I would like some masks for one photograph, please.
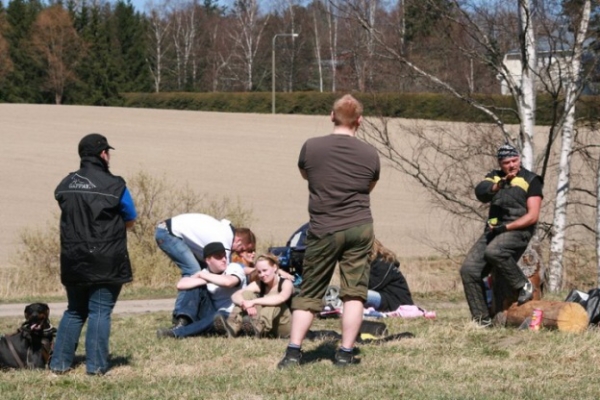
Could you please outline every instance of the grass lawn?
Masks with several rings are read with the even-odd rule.
[[[250,338],[200,337],[181,340],[156,338],[156,328],[170,324],[168,312],[113,316],[111,343],[112,369],[106,377],[88,377],[85,373],[82,337],[75,369],[66,375],[54,376],[48,371],[1,371],[0,390],[3,399],[315,399],[480,399],[484,398],[505,399],[592,399],[598,396],[597,378],[600,371],[600,338],[598,330],[592,329],[582,334],[570,334],[546,330],[537,332],[510,328],[478,329],[469,322],[466,304],[461,300],[419,299],[420,306],[437,312],[436,320],[389,318],[384,320],[391,333],[412,332],[416,337],[379,344],[364,344],[359,347],[362,364],[341,369],[332,366],[332,359],[337,343],[328,341],[304,342],[304,363],[301,367],[280,371],[275,368],[284,351],[287,340],[258,340]],[[17,318],[2,318],[0,322],[0,331],[10,333],[21,321]],[[313,328],[339,330],[339,320],[316,320]]]

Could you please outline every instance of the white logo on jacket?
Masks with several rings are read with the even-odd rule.
[[[96,185],[95,185],[87,178],[81,176],[77,174],[75,174],[71,179],[71,183],[68,185],[69,189],[83,190],[87,190],[91,189],[96,188]]]

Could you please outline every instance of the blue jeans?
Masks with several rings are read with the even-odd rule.
[[[175,307],[173,314],[175,318],[182,316],[189,318],[192,322],[188,325],[172,329],[177,337],[185,337],[199,335],[209,330],[213,326],[214,318],[217,312],[211,300],[206,286],[202,286],[190,290],[180,291],[181,301]],[[226,318],[229,313],[223,313]]]
[[[376,310],[378,310],[381,305],[381,296],[379,292],[371,290],[368,290],[367,295],[367,299],[364,305],[365,308],[373,307]]]
[[[185,244],[184,240],[176,236],[171,235],[167,229],[158,226],[155,231],[155,239],[158,246],[178,267],[181,271],[181,276],[190,276],[200,271],[201,268],[200,263],[189,247]]]
[[[162,227],[157,227],[155,231],[155,239],[158,246],[178,267],[181,271],[182,277],[190,276],[200,271],[201,267],[200,263],[194,254],[181,238],[171,235],[168,230]],[[181,306],[182,298],[182,292],[179,292],[175,304],[175,309]]]
[[[57,336],[50,365],[50,369],[57,372],[63,372],[71,368],[80,336],[84,323],[88,321],[85,344],[86,356],[86,372],[90,374],[103,374],[108,370],[109,340],[111,325],[111,314],[120,293],[122,285],[118,284],[105,284],[101,285],[81,286],[66,286],[68,306],[59,324]]]

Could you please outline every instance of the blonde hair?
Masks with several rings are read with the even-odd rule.
[[[363,104],[350,94],[346,94],[334,102],[333,109],[333,119],[334,125],[339,126],[339,125],[347,127],[354,128],[359,125],[359,119],[363,112]]]
[[[369,258],[369,262],[374,261],[377,257],[382,258],[386,262],[390,263],[398,261],[394,252],[384,246],[379,240],[375,239]]]
[[[279,269],[279,260],[277,256],[271,253],[265,253],[259,255],[254,259],[253,266],[255,267],[258,262],[264,260],[272,267],[275,267],[276,271]],[[251,282],[259,282],[258,272],[255,268],[250,275],[249,280]]]
[[[269,263],[269,265],[276,268],[277,269],[279,269],[279,257],[271,253],[265,253],[257,256],[254,260],[254,264],[258,263],[258,261],[265,260]]]

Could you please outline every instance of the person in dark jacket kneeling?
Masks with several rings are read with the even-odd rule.
[[[400,264],[395,254],[390,250],[385,247],[376,239],[373,246],[370,257],[370,273],[367,298],[365,304],[365,308],[371,307],[378,311],[385,312],[394,311],[401,305],[413,305],[414,303],[407,282],[399,268]]]
[[[127,229],[133,227],[137,214],[131,195],[123,178],[110,174],[109,165],[111,147],[104,136],[92,132],[79,142],[80,169],[64,178],[55,190],[55,197],[61,209],[60,228],[61,253],[60,258],[62,283],[66,288],[68,307],[60,322],[49,369],[56,373],[64,373],[70,369],[74,360],[75,352],[84,323],[88,321],[85,345],[86,355],[86,373],[92,375],[103,375],[108,371],[109,341],[112,312],[123,284],[132,282],[132,271],[127,248]]]

